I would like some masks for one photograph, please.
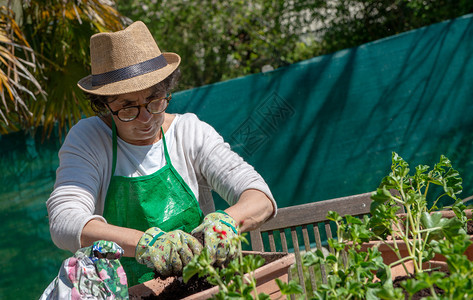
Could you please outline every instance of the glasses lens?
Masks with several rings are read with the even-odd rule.
[[[125,122],[134,120],[138,115],[139,111],[139,108],[135,107],[131,107],[127,108],[123,108],[118,111],[118,115],[117,115],[120,120]]]
[[[147,108],[150,113],[156,114],[162,112],[166,109],[168,103],[166,100],[166,98],[161,98],[152,101],[148,103]]]

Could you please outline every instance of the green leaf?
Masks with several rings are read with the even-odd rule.
[[[275,279],[275,280],[281,292],[281,294],[285,295],[296,294],[302,294],[303,292],[303,288],[299,285],[297,281],[293,280],[292,280],[287,283],[284,282],[278,278]]]
[[[257,255],[247,255],[245,256],[244,256],[242,261],[241,263],[243,267],[244,265],[244,272],[247,273],[255,270],[263,265],[265,261],[261,256]]]
[[[400,283],[401,287],[403,287],[411,296],[418,292],[422,290],[430,287],[430,284],[424,281],[413,279],[407,279],[407,280]]]
[[[183,279],[185,283],[187,283],[189,279],[193,277],[194,275],[199,273],[202,269],[197,263],[196,260],[195,256],[192,261],[184,267],[183,272]]]
[[[325,257],[327,258],[325,258],[327,263],[336,263],[337,261],[337,259],[335,255],[331,254],[330,254]]]
[[[405,298],[401,288],[393,288],[392,283],[390,284],[392,285],[384,285],[378,290],[376,294],[379,298],[388,300],[397,299],[403,299]]]
[[[371,199],[375,201],[375,202],[384,203],[390,199],[391,198],[391,194],[389,190],[384,186],[383,186],[379,188],[374,192],[372,193],[371,198]]]
[[[308,252],[307,252],[303,255],[302,259],[304,266],[312,266],[320,263],[321,261],[321,257],[315,254],[314,252],[310,251]],[[322,253],[321,251],[320,253]],[[322,257],[323,259],[323,256]]]
[[[354,217],[350,215],[346,215],[345,218],[347,222],[347,223],[352,224],[356,224],[361,225],[364,223],[358,218]]]
[[[258,299],[261,300],[271,300],[271,298],[268,294],[260,293],[258,295]],[[254,298],[249,298],[252,299]]]
[[[419,284],[426,285],[429,287],[434,285],[435,284],[440,280],[446,276],[447,275],[443,272],[434,272],[430,273],[422,272],[416,275],[419,282]]]
[[[345,243],[342,243],[335,239],[329,239],[328,242],[329,246],[338,251],[340,251],[344,249],[345,247]]]
[[[429,240],[439,240],[444,237],[448,239],[452,239],[452,237],[464,234],[463,229],[463,224],[457,217],[451,218],[443,218],[441,213],[437,212],[432,214],[425,212],[421,214],[421,225],[426,229],[435,229],[429,233]]]
[[[342,221],[342,218],[337,212],[333,211],[329,211],[327,214],[327,219],[333,221],[338,222]]]

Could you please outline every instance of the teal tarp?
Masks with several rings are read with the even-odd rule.
[[[216,128],[231,145],[233,149],[239,153],[261,173],[270,186],[280,207],[316,201],[370,191],[376,188],[382,177],[388,173],[392,151],[396,151],[414,166],[421,163],[432,165],[443,154],[450,158],[464,179],[464,196],[473,194],[471,167],[473,163],[472,135],[473,91],[473,15],[460,18],[332,54],[318,57],[267,73],[254,75],[177,93],[169,109],[175,112],[193,112]],[[19,134],[0,137],[0,219],[0,299],[36,299],[56,275],[63,259],[71,254],[57,249],[50,240],[45,202],[52,188],[57,161],[58,140],[42,144]]]
[[[421,163],[431,165],[443,154],[450,158],[465,180],[465,194],[473,194],[473,175],[469,168],[473,162],[472,141],[473,117],[473,17],[469,15],[462,18],[445,22],[336,53],[315,58],[267,73],[250,76],[186,91],[175,96],[170,109],[177,112],[194,112],[203,120],[214,126],[231,146],[259,171],[268,182],[278,203],[282,207],[371,191],[375,189],[383,176],[388,175],[391,159],[391,152],[396,151],[413,166]]]

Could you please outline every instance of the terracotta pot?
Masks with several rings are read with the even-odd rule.
[[[266,293],[273,299],[278,299],[281,295],[280,291],[275,281],[276,277],[280,279],[284,282],[288,283],[288,274],[290,266],[294,263],[295,259],[293,253],[269,252],[243,251],[244,254],[248,254],[259,255],[268,260],[275,255],[283,256],[255,270],[254,275],[257,282],[257,293]],[[175,281],[182,279],[177,277],[170,277],[164,280],[160,279],[154,279],[142,284],[136,285],[129,288],[129,294],[130,300],[149,299],[147,297],[158,296],[169,286]],[[183,298],[188,300],[207,299],[219,292],[218,285],[211,288]]]
[[[391,268],[391,275],[393,280],[397,277],[406,276],[412,274],[414,274],[414,264],[412,261],[408,261],[404,263],[404,267],[401,263]],[[446,262],[444,261],[440,261],[430,260],[429,262],[425,263],[424,262],[422,266],[424,271],[430,269],[434,270],[444,272],[448,271],[448,266]]]

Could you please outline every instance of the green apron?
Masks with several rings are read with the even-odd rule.
[[[137,177],[114,176],[117,157],[117,140],[116,127],[114,123],[112,127],[113,153],[112,176],[106,197],[103,216],[109,224],[144,231],[151,227],[158,227],[166,232],[179,229],[189,233],[203,221],[203,214],[192,191],[172,165],[167,149],[164,134],[161,128],[166,165],[153,174]],[[129,287],[155,278],[153,270],[136,262],[135,258],[123,257],[121,261],[126,273]]]

